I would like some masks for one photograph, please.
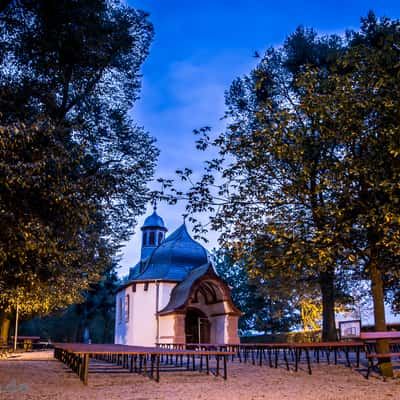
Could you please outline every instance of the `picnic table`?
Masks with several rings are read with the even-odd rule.
[[[227,380],[227,357],[232,353],[224,351],[210,351],[178,349],[171,349],[156,347],[146,347],[115,344],[93,344],[71,343],[54,343],[54,357],[68,365],[79,377],[86,386],[88,382],[89,360],[90,357],[118,364],[132,372],[148,373],[147,362],[150,361],[149,377],[158,382],[160,378],[160,364],[165,358],[167,362],[173,362],[174,355],[176,365],[183,366],[183,358],[186,357],[186,369],[196,370],[196,366],[195,357],[199,358],[198,369],[201,373],[204,369],[207,374],[211,372],[210,363],[210,357],[214,356],[216,360],[215,376],[220,376],[220,364],[221,358],[223,363],[223,379]]]
[[[32,350],[32,348],[33,344],[40,341],[40,336],[24,336],[18,335],[17,338],[17,343],[23,347],[25,351],[26,350]],[[12,340],[14,340],[14,336],[11,336]]]
[[[283,359],[286,369],[290,371],[290,360],[294,365],[293,370],[298,371],[300,362],[304,354],[307,367],[308,373],[312,374],[311,362],[313,357],[318,364],[322,355],[325,355],[328,365],[331,361],[331,355],[333,355],[333,362],[337,365],[339,353],[343,352],[345,356],[347,366],[351,367],[349,352],[354,352],[356,356],[356,365],[359,366],[360,360],[360,353],[364,347],[364,343],[360,340],[352,340],[350,341],[319,342],[305,343],[242,343],[238,344],[216,343],[157,343],[157,345],[163,348],[183,348],[197,350],[208,350],[229,351],[232,356],[232,362],[235,356],[238,358],[239,362],[256,364],[261,366],[267,362],[271,368],[277,368],[279,363],[279,359]]]
[[[4,340],[0,339],[0,358],[4,358],[3,357],[7,358],[11,350],[10,344],[9,346],[8,343],[3,341]]]
[[[287,370],[290,369],[289,359],[294,363],[294,370],[298,372],[298,366],[303,354],[305,355],[305,360],[307,364],[308,373],[312,375],[311,361],[313,356],[317,363],[319,363],[321,355],[324,354],[329,365],[330,361],[330,356],[333,352],[334,359],[334,363],[337,364],[339,352],[344,352],[346,359],[347,366],[351,367],[350,359],[349,355],[350,351],[354,351],[356,355],[356,362],[358,367],[360,358],[360,352],[363,348],[363,343],[360,341],[337,341],[333,342],[292,343],[250,343],[238,345],[238,351],[239,359],[244,361],[251,360],[253,364],[257,363],[261,366],[264,360],[268,360],[269,366],[277,368],[278,366],[279,357],[282,356],[284,362]],[[241,352],[243,357],[240,356]]]
[[[366,378],[368,378],[372,369],[378,365],[379,360],[395,358],[400,358],[400,352],[398,351],[400,336],[400,331],[376,331],[374,332],[361,332],[360,337],[364,342],[367,360],[368,360],[368,368]],[[377,343],[382,340],[387,340],[389,345],[389,352],[381,353],[377,353]],[[378,361],[374,364],[374,360]]]
[[[356,365],[358,368],[360,361],[360,352],[364,347],[363,342],[356,340],[353,341],[330,341],[324,342],[302,343],[295,343],[291,344],[296,353],[295,360],[295,369],[297,372],[298,366],[298,362],[300,359],[302,351],[304,351],[306,355],[307,365],[309,374],[312,374],[310,356],[309,352],[313,352],[315,360],[318,364],[320,361],[320,352],[325,353],[327,362],[330,365],[330,356],[333,352],[335,366],[337,363],[339,352],[344,352],[347,366],[351,368],[349,353],[352,349],[356,355]]]

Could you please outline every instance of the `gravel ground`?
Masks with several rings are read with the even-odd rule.
[[[351,369],[343,365],[313,364],[313,374],[309,376],[303,363],[299,372],[288,371],[282,366],[276,368],[262,367],[236,362],[228,364],[228,380],[191,371],[162,371],[159,384],[142,375],[129,373],[119,367],[95,361],[90,363],[89,386],[84,386],[74,373],[61,363],[53,358],[51,351],[43,351],[20,354],[6,360],[0,360],[0,400],[7,400],[40,400],[115,400],[119,399],[130,400],[199,400],[203,399],[256,400],[262,399],[275,400],[367,400],[400,399],[400,375],[396,371],[396,378],[385,381],[377,374],[373,373],[369,380],[365,379],[365,368]]]

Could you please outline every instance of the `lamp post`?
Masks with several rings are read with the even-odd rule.
[[[16,308],[16,313],[15,324],[14,341],[14,351],[16,351],[17,346],[18,328],[19,310],[19,304],[17,301]]]

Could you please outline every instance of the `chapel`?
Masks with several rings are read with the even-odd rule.
[[[154,212],[146,218],[141,230],[142,234],[141,256],[139,261],[130,271],[128,281],[118,289],[116,297],[115,343],[142,346],[153,346],[158,343],[225,343],[234,344],[239,343],[238,330],[238,319],[241,313],[232,302],[229,288],[216,272],[206,249],[191,237],[184,223],[170,235],[166,236],[167,228],[154,207]]]

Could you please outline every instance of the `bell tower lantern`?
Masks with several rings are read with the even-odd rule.
[[[164,240],[167,229],[162,218],[157,214],[157,208],[154,204],[154,209],[152,214],[146,218],[142,227],[141,226],[142,236],[141,261],[144,261],[151,253],[154,249],[158,247],[163,240]]]

